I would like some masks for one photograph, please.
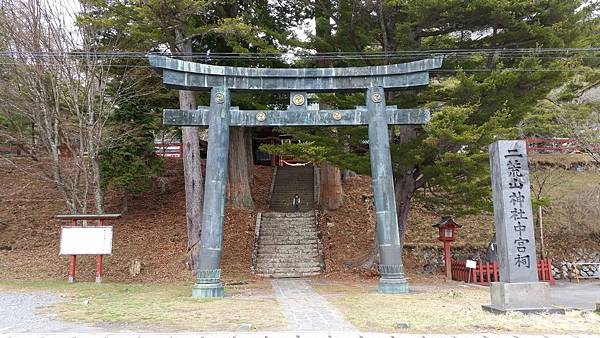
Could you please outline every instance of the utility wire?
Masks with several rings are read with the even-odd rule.
[[[600,68],[596,69],[553,69],[543,68],[539,69],[529,68],[467,68],[445,69],[433,69],[428,71],[431,73],[457,73],[461,72],[468,73],[475,73],[499,71],[524,72],[560,73],[593,73],[600,72]],[[96,64],[90,67],[105,68],[140,68],[144,69],[155,68],[149,65],[138,65],[116,64]],[[48,63],[37,63],[33,64],[26,65],[32,67],[39,66],[56,66],[56,64]],[[0,62],[0,66],[5,65],[23,65],[20,63],[6,63]]]
[[[287,58],[310,59],[320,59],[324,58],[337,59],[368,58],[411,57],[455,57],[459,56],[466,57],[478,54],[492,54],[500,57],[525,55],[541,57],[553,57],[574,56],[578,54],[600,52],[600,47],[591,47],[587,48],[531,48],[509,49],[485,49],[481,48],[471,49],[443,49],[421,50],[411,50],[388,52],[326,52],[320,53],[298,52],[256,53],[225,53],[195,52],[186,54],[180,53],[157,53],[138,51],[128,51],[88,52],[84,51],[58,52],[47,51],[43,52],[14,51],[8,50],[0,51],[0,55],[11,56],[22,55],[41,56],[78,57],[107,57],[130,58],[146,58],[148,54],[176,57],[185,57],[212,59],[280,59]]]
[[[486,49],[482,48],[470,49],[450,49],[410,50],[390,52],[326,52],[317,54],[304,52],[252,53],[223,53],[195,52],[190,54],[174,53],[151,53],[140,51],[111,51],[99,52],[79,51],[67,52],[51,51],[37,52],[6,50],[0,51],[0,65],[25,65],[53,66],[52,59],[69,59],[85,61],[92,59],[94,63],[91,67],[140,68],[153,68],[148,64],[124,64],[124,60],[147,60],[148,54],[172,57],[185,56],[193,60],[206,62],[225,61],[256,62],[273,60],[285,62],[304,60],[378,60],[413,61],[420,58],[441,57],[449,61],[470,58],[481,55],[504,59],[533,58],[547,60],[555,60],[571,58],[580,60],[595,61],[600,60],[600,47],[589,47],[587,48],[546,48]],[[519,72],[594,72],[597,70],[581,69],[541,69],[508,67],[503,69]],[[435,69],[430,72],[444,73],[449,72],[489,72],[502,69],[492,68],[479,68],[449,69]],[[121,61],[116,63],[102,63],[102,60],[108,60]],[[24,62],[10,61],[24,58]]]

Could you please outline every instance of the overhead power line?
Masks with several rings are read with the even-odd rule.
[[[366,52],[327,52],[315,54],[306,52],[274,53],[223,53],[195,52],[190,54],[174,53],[150,53],[142,51],[79,51],[67,52],[51,51],[37,52],[6,50],[0,51],[0,65],[20,65],[24,63],[14,59],[24,59],[32,65],[47,66],[57,65],[52,60],[67,59],[80,60],[84,61],[88,59],[100,60],[94,67],[152,68],[146,61],[149,54],[179,58],[184,56],[195,61],[208,63],[222,61],[255,62],[278,61],[288,62],[302,60],[323,60],[321,59],[344,61],[361,60],[365,61],[386,60],[392,62],[403,62],[434,57],[443,57],[449,61],[470,58],[478,55],[503,59],[514,59],[530,57],[545,60],[573,58],[594,62],[600,60],[600,47],[590,47],[588,48],[529,48],[507,49],[447,49],[413,50],[396,51],[387,53],[378,51]],[[524,72],[590,72],[584,69],[564,69],[510,68],[511,71]],[[431,70],[438,73],[459,72],[490,72],[499,69],[495,68],[480,68],[474,67],[461,69],[443,69]],[[127,60],[142,60],[143,64],[126,64]]]
[[[156,53],[140,51],[118,51],[92,52],[84,51],[62,52],[49,51],[41,52],[15,51],[10,50],[0,51],[0,56],[9,56],[28,55],[42,57],[46,56],[61,57],[128,58],[146,58],[148,54],[162,55],[173,57],[190,57],[194,59],[221,60],[267,60],[272,59],[279,60],[288,58],[303,59],[354,59],[377,58],[381,59],[399,57],[417,58],[422,57],[468,57],[479,54],[497,55],[498,57],[517,56],[532,56],[548,58],[553,57],[559,58],[569,56],[600,52],[600,47],[591,47],[587,48],[529,48],[507,49],[486,49],[482,48],[470,49],[442,49],[420,50],[408,50],[389,52],[374,51],[364,52],[324,52],[320,53],[304,52],[253,53],[227,53],[195,52],[190,54],[176,53]]]
[[[452,69],[433,69],[428,72],[433,73],[457,73],[461,72],[468,73],[477,73],[508,70],[514,72],[525,72],[523,73],[531,72],[554,73],[581,73],[600,72],[600,68],[596,69],[563,69],[533,68],[456,68]],[[149,65],[139,65],[117,64],[97,64],[92,67],[107,68],[154,68]],[[56,64],[48,63],[38,63],[27,66],[56,66]],[[11,62],[0,62],[0,66],[5,65],[22,65],[21,63]]]

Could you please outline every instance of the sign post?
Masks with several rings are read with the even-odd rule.
[[[60,255],[70,255],[68,279],[69,283],[75,283],[76,259],[78,255],[96,255],[96,283],[101,283],[103,266],[103,255],[108,255],[112,253],[112,238],[113,232],[112,226],[105,226],[103,222],[107,219],[117,219],[122,216],[119,214],[102,214],[98,215],[82,214],[76,214],[72,215],[59,215],[55,216],[56,219],[67,220],[71,222],[69,226],[63,227],[61,231],[60,251]],[[98,226],[78,226],[78,221],[96,221]]]

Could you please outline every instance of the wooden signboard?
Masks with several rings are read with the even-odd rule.
[[[113,230],[112,226],[92,226],[88,227],[74,226],[61,227],[60,255],[110,255],[112,252],[112,240]]]

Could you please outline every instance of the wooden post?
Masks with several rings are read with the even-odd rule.
[[[542,205],[538,206],[538,216],[540,231],[540,258],[543,260],[545,257],[545,248],[544,239],[543,220],[542,216],[543,212],[543,210]]]
[[[96,258],[96,275],[95,282],[99,284],[102,280],[102,266],[103,256],[101,255],[97,255]]]
[[[71,255],[70,258],[69,271],[68,278],[68,282],[70,283],[74,283],[75,281],[75,271],[76,261],[76,257],[75,255]]]
[[[103,256],[101,255],[97,255],[96,258],[96,275],[95,282],[99,284],[100,282],[101,284],[102,276],[102,272],[103,268],[102,266],[103,260]],[[99,219],[99,226],[104,226],[104,219]]]
[[[70,258],[69,268],[68,281],[70,283],[74,283],[75,281],[76,260],[76,255],[71,255]],[[77,226],[77,220],[73,218],[71,226]]]
[[[446,277],[447,281],[451,281],[452,280],[452,276],[451,271],[452,270],[451,263],[451,258],[450,241],[444,241],[444,253],[445,257]]]
[[[483,275],[483,264],[484,263],[480,262],[476,265],[479,265],[479,284],[482,285],[484,284]]]

